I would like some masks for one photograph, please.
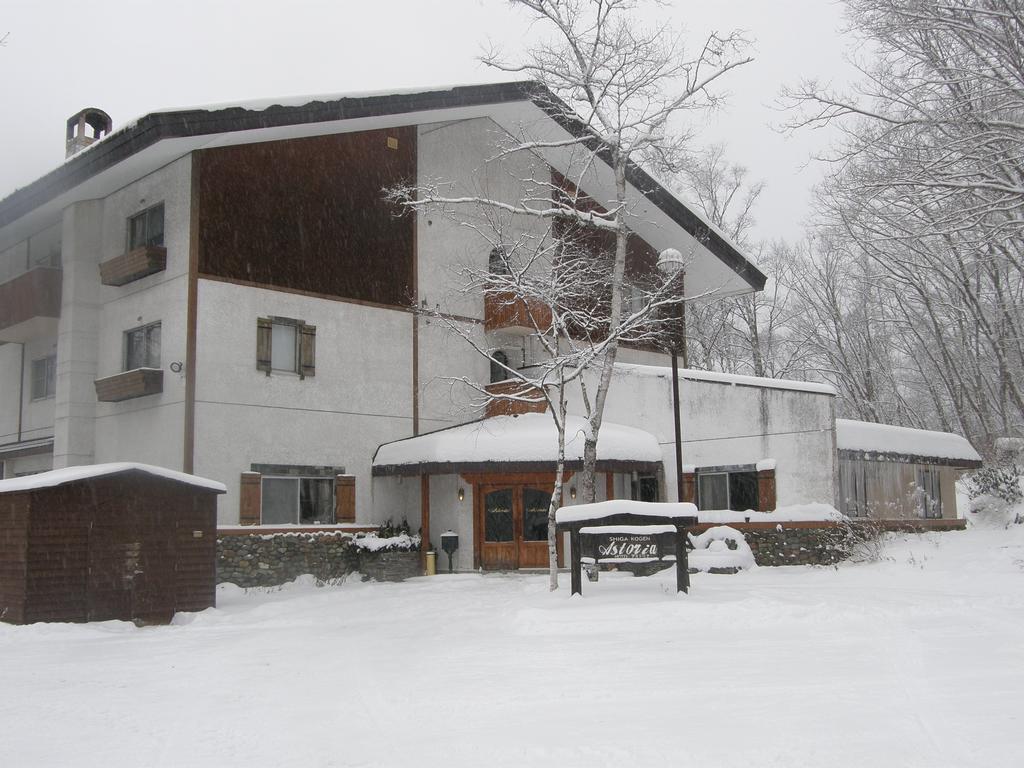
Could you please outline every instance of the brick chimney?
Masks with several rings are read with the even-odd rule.
[[[112,121],[109,115],[103,111],[96,108],[86,108],[72,116],[67,120],[66,143],[66,158],[69,158],[103,137],[110,133],[112,126]]]

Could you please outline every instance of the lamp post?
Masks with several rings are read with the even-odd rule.
[[[678,355],[679,339],[673,338],[670,348],[672,375],[672,386],[674,417],[676,477],[677,501],[681,502],[683,498],[683,484],[682,461],[680,406],[679,399]],[[668,280],[674,279],[683,269],[685,265],[684,259],[680,251],[673,248],[667,248],[660,253],[657,263],[657,267]],[[681,298],[677,303],[681,317],[685,307]]]

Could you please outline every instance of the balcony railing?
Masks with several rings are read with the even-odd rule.
[[[158,272],[163,271],[166,267],[166,248],[158,246],[144,246],[130,251],[102,262],[100,266],[101,282],[105,285],[120,286]]]
[[[56,334],[61,307],[62,269],[50,267],[36,267],[0,284],[0,342],[25,342],[35,338]]]
[[[487,385],[486,390],[494,398],[487,401],[485,414],[488,418],[501,415],[518,415],[528,413],[542,413],[546,411],[547,404],[540,389],[516,380],[508,380]]]
[[[163,376],[163,369],[140,368],[127,371],[100,379],[95,380],[94,384],[98,400],[102,402],[115,402],[142,397],[162,392]]]
[[[544,331],[551,323],[551,309],[539,301],[518,297],[512,293],[496,291],[485,293],[485,331],[499,331],[505,333],[525,335],[535,332],[535,325]]]

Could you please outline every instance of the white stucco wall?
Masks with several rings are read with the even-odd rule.
[[[378,444],[412,435],[412,317],[410,313],[200,279],[198,297],[197,381],[195,423],[195,473],[223,481],[229,492],[219,498],[219,518],[222,523],[237,523],[239,475],[253,463],[334,466],[356,475],[357,520],[367,520],[371,507],[370,464]],[[269,316],[294,318],[316,327],[316,375],[301,380],[297,374],[274,372],[269,376],[256,369],[256,318]]]
[[[124,371],[124,331],[159,321],[161,325],[160,365],[164,372],[162,393],[116,403],[96,402],[95,462],[135,460],[179,470],[183,468],[185,372],[173,373],[169,367],[172,362],[185,363],[187,290],[190,221],[191,159],[188,155],[123,188],[105,198],[102,205],[100,262],[126,252],[128,217],[162,202],[164,206],[164,243],[167,250],[167,269],[121,286],[99,286],[100,305],[96,367],[97,379]]]
[[[747,464],[770,458],[776,460],[777,505],[781,506],[815,502],[835,504],[836,455],[834,448],[833,396],[813,392],[741,385],[699,380],[699,371],[692,379],[683,374],[680,384],[682,420],[683,463],[699,467]],[[654,434],[662,447],[668,500],[676,500],[676,488],[671,371],[666,367],[661,374],[639,374],[628,368],[616,372],[607,400],[605,420],[638,427]],[[569,410],[579,409],[578,401]]]
[[[24,354],[20,343],[11,343],[0,345],[0,445],[19,441],[27,441],[52,436],[54,417],[54,396],[33,400],[32,393],[32,362],[55,353],[56,349],[56,336],[45,336],[32,339],[24,344]],[[21,398],[20,417],[21,427],[20,436],[18,431],[19,417],[19,394]]]

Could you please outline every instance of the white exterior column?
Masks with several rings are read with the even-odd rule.
[[[96,401],[94,383],[97,373],[98,333],[100,314],[100,287],[98,266],[102,247],[102,201],[86,201],[73,204],[64,210],[62,236],[62,298],[57,343],[57,373],[55,401],[53,468],[94,463]]]

